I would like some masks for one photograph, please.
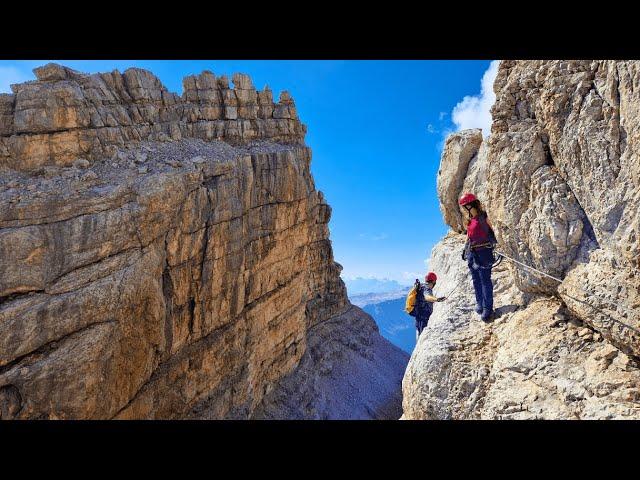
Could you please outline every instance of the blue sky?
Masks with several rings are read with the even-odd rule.
[[[440,214],[436,192],[436,178],[445,134],[464,128],[480,127],[487,131],[490,120],[489,108],[493,100],[491,87],[498,62],[484,61],[259,61],[240,60],[184,61],[55,61],[84,72],[123,70],[132,66],[149,69],[158,76],[169,90],[181,93],[183,76],[207,69],[218,75],[240,72],[249,74],[259,90],[267,83],[276,95],[285,88],[293,95],[301,119],[308,127],[306,142],[313,150],[312,169],[317,188],[323,191],[333,211],[330,227],[335,259],[344,267],[343,277],[389,278],[406,285],[426,271],[426,261],[433,246],[447,231]],[[9,84],[34,79],[31,69],[48,61],[0,61],[0,92],[9,92]]]

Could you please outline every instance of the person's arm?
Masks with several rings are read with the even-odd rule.
[[[469,254],[469,250],[470,242],[469,238],[467,238],[464,245],[462,252],[462,260],[465,261],[466,261]]]
[[[424,295],[425,300],[432,303],[442,301],[446,299],[446,297],[437,297],[430,295]]]
[[[488,233],[490,238],[490,242],[494,244],[498,244],[497,238],[495,234],[495,232],[489,220],[488,215],[485,218],[488,228],[489,226],[489,231]]]

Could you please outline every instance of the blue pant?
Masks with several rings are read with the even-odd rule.
[[[482,249],[470,252],[468,263],[472,277],[477,305],[481,306],[483,310],[493,312],[493,287],[491,279],[491,272],[493,260],[492,250],[488,249]]]
[[[417,331],[417,335],[421,334],[424,328],[426,328],[427,324],[428,324],[429,316],[423,316],[425,317],[420,317],[415,319],[415,324]]]

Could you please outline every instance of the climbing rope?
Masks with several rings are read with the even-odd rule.
[[[537,269],[522,263],[508,256],[501,252],[496,252],[498,256],[499,255],[511,261],[528,269],[550,278],[560,283],[564,282],[563,281],[563,280],[548,274]]]
[[[456,286],[444,297],[448,299],[451,295],[463,282],[461,281],[456,284]]]
[[[608,313],[584,300],[576,299],[572,297],[569,297],[586,305],[608,317],[615,322],[639,334],[640,334],[640,330],[613,317]],[[552,276],[535,268],[522,263],[508,256],[501,252],[495,252],[499,255],[521,266],[557,281],[562,284],[563,280]],[[620,305],[614,304],[600,298],[603,303],[608,305],[616,310],[620,309],[620,308],[628,312],[630,311]],[[596,292],[591,292],[576,284],[577,289],[578,288],[588,295],[592,296],[596,296]]]

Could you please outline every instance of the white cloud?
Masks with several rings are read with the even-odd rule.
[[[447,112],[441,111],[439,114],[439,120],[442,121],[448,114]]]
[[[432,134],[437,132],[437,131],[432,124],[428,124],[427,129],[428,132]]]
[[[412,281],[416,279],[421,279],[424,275],[423,273],[417,272],[411,272],[406,271],[402,272],[402,279],[405,280],[410,280]]]
[[[10,85],[23,82],[32,79],[32,75],[26,73],[15,67],[11,66],[0,66],[0,93],[11,93]]]
[[[481,128],[485,137],[489,135],[492,121],[490,109],[495,101],[495,95],[493,91],[493,84],[498,71],[499,61],[496,60],[491,62],[490,66],[484,74],[481,81],[481,91],[480,95],[470,96],[466,96],[454,107],[451,117],[458,130],[474,128]]]
[[[414,280],[418,277],[422,281],[429,270],[430,260],[432,259],[428,258],[423,260],[425,267],[425,272],[417,272],[403,271],[401,276],[403,280]]]

